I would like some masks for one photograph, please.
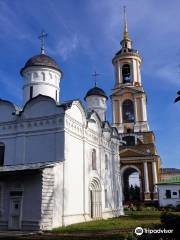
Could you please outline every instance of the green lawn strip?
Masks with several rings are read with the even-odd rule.
[[[76,233],[85,232],[89,233],[92,232],[94,232],[92,233],[105,231],[106,232],[116,230],[125,231],[129,229],[133,229],[137,227],[137,226],[146,227],[154,226],[160,224],[160,219],[161,211],[125,211],[125,216],[122,216],[118,218],[113,218],[105,220],[101,220],[85,222],[76,224],[68,225],[70,226],[56,228],[49,232],[56,233]],[[176,214],[180,214],[180,212],[175,212]]]
[[[134,212],[136,211],[125,211],[125,217],[127,217],[132,219],[136,218],[134,219],[160,219],[161,212],[159,211],[154,211],[154,212],[149,211],[145,212],[139,211]]]
[[[105,220],[92,221],[83,223],[75,224],[64,227],[53,229],[52,232],[57,233],[57,232],[62,233],[89,232],[109,231],[117,230],[132,229],[138,226],[148,226],[154,224],[159,224],[161,220],[157,219],[153,219],[153,221],[150,219],[145,219],[141,220],[137,219],[134,219],[123,217],[122,218],[118,218]]]

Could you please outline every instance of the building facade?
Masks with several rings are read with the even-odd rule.
[[[175,206],[180,205],[180,175],[176,175],[178,176],[174,176],[167,179],[163,179],[157,184],[158,194],[159,206],[164,207],[172,206],[177,207]]]
[[[0,229],[5,230],[9,229],[16,230],[43,230],[89,220],[105,218],[118,216],[123,214],[119,151],[120,140],[116,128],[111,126],[105,119],[107,97],[102,89],[94,87],[87,92],[85,99],[87,102],[87,109],[83,106],[80,100],[75,100],[63,102],[59,102],[59,95],[60,89],[59,85],[62,75],[62,71],[54,60],[42,51],[39,55],[34,56],[28,60],[20,72],[23,78],[23,106],[19,107],[12,103],[6,100],[0,100],[0,221]]]
[[[115,55],[112,61],[114,67],[115,77],[115,82],[111,97],[112,101],[113,117],[113,126],[117,128],[121,139],[125,142],[120,148],[121,168],[121,172],[123,188],[123,200],[126,202],[130,200],[130,197],[128,193],[129,189],[129,177],[131,174],[136,172],[139,176],[140,200],[145,201],[157,200],[157,193],[156,186],[159,176],[160,159],[157,153],[155,145],[155,138],[154,133],[150,130],[147,115],[147,99],[141,78],[141,64],[142,60],[139,52],[132,47],[132,41],[129,36],[126,16],[125,14],[124,23],[124,33],[122,41],[120,42],[121,48]]]

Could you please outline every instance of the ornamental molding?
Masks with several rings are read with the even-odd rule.
[[[0,135],[2,136],[9,134],[18,134],[24,132],[36,131],[38,132],[44,130],[44,131],[58,129],[62,129],[62,128],[64,125],[64,120],[62,116],[63,115],[53,115],[55,116],[47,117],[43,117],[28,119],[19,119],[16,121],[7,122],[3,123],[0,124]]]

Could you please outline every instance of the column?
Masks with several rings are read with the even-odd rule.
[[[149,186],[149,181],[148,172],[147,161],[145,161],[144,164],[144,188],[145,186],[144,196],[145,200],[149,200],[150,199]]]
[[[141,103],[142,115],[142,119],[145,123],[147,120],[147,115],[146,104],[146,100],[143,96],[141,99]]]
[[[157,200],[158,196],[157,195],[157,184],[156,186],[157,182],[157,174],[156,161],[153,161],[152,164],[152,168],[153,182],[154,186],[153,199],[156,200]]]
[[[134,105],[135,119],[136,124],[139,120],[138,117],[138,108],[137,110],[138,107],[137,102],[137,98],[134,98]]]
[[[140,64],[141,63],[137,62],[137,66],[138,76],[138,80],[141,86],[141,77]]]
[[[152,166],[153,180],[153,184],[157,184],[157,173],[156,162],[154,161],[152,162]]]
[[[121,72],[121,66],[119,62],[117,65],[118,70],[117,68],[118,76],[118,84],[121,83],[122,83]]]
[[[131,65],[131,70],[132,68],[131,75],[133,79],[132,78],[133,82],[137,82],[137,71],[136,64],[136,60],[133,59]]]
[[[119,104],[119,119],[121,125],[123,123],[122,110],[122,101],[120,99]]]

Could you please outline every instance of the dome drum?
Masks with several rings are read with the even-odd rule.
[[[62,75],[63,74],[56,62],[55,60],[48,56],[44,54],[40,54],[32,57],[28,60],[24,66],[20,71],[21,75],[24,79],[23,94],[24,104],[32,98],[33,98],[39,95],[44,95],[48,96],[52,98],[56,101],[59,102],[59,94],[60,90],[59,86]]]

